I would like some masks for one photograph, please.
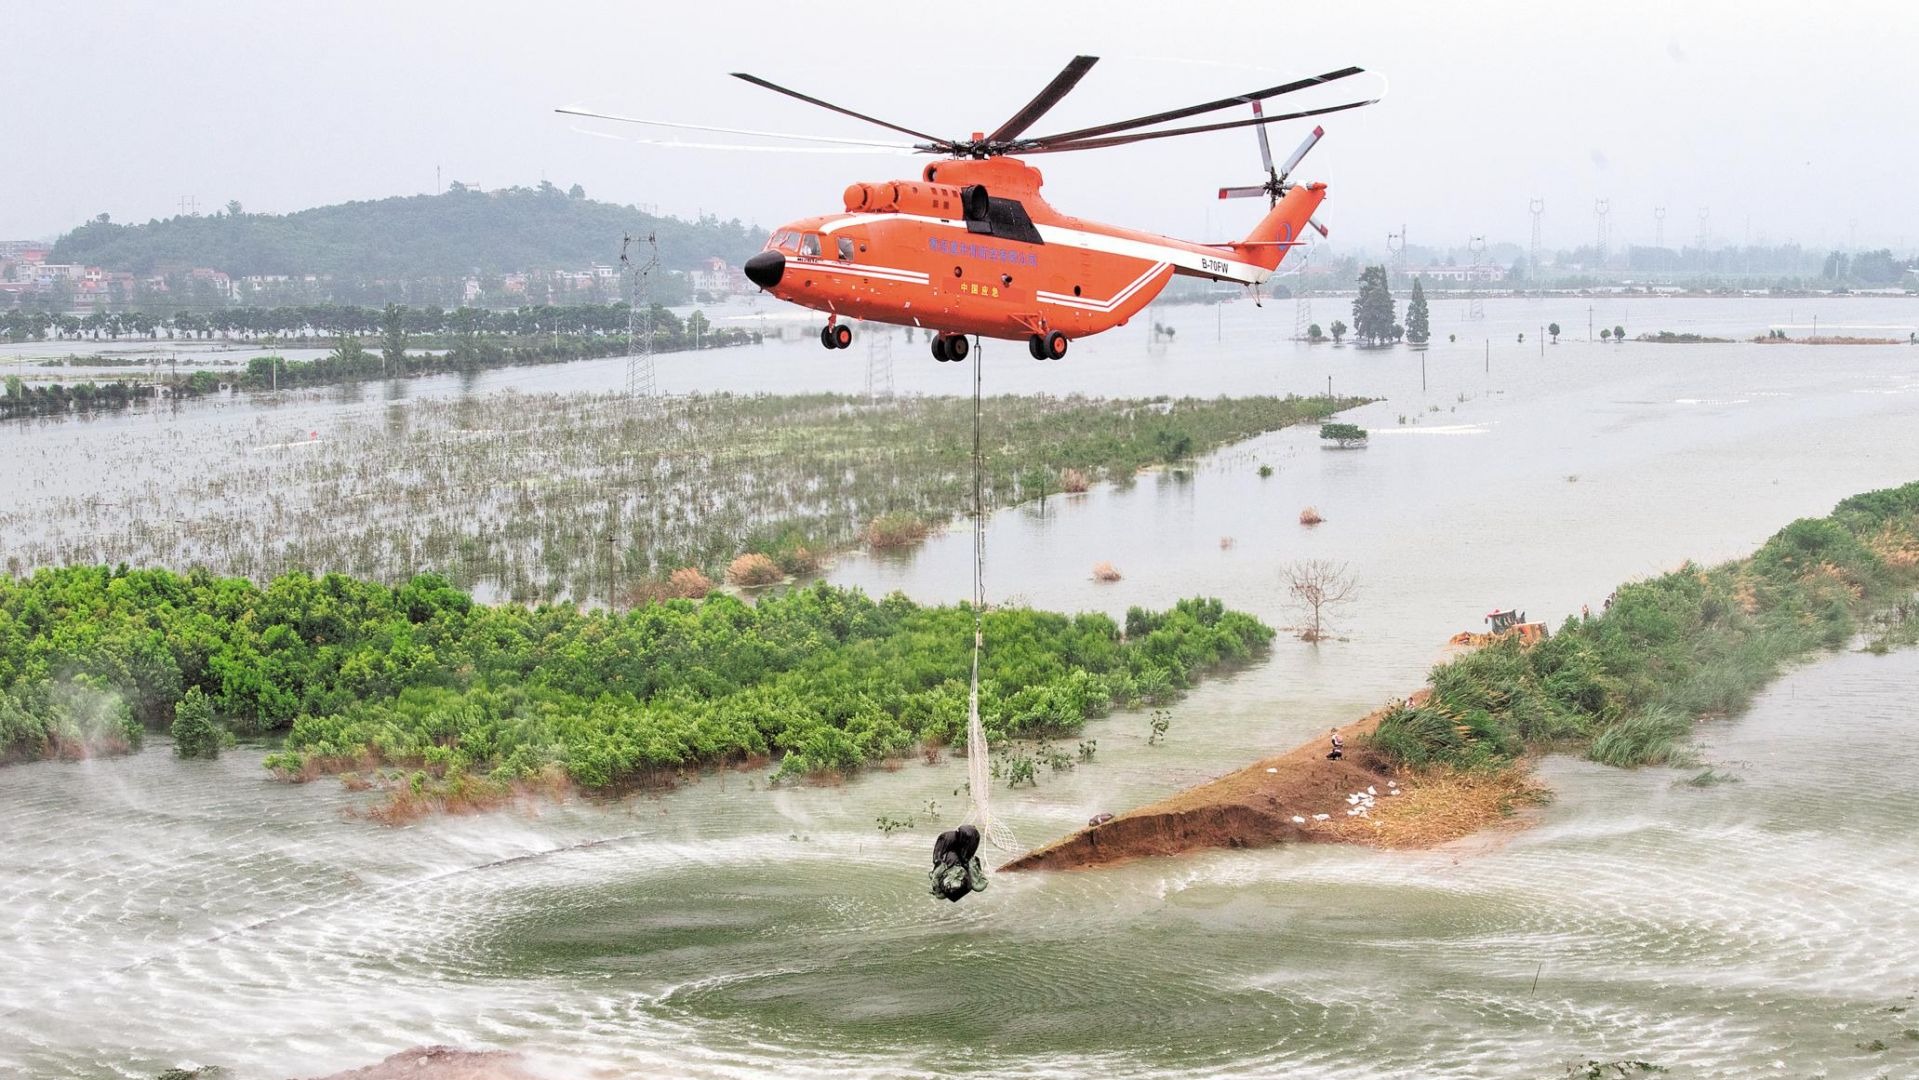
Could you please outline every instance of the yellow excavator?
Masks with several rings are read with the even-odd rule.
[[[1485,615],[1484,620],[1488,627],[1488,632],[1461,631],[1450,639],[1451,645],[1477,647],[1483,646],[1506,637],[1517,637],[1523,644],[1531,644],[1548,639],[1549,631],[1544,622],[1527,622],[1523,612],[1507,609],[1497,609]]]

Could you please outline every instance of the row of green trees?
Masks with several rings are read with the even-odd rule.
[[[964,745],[972,614],[965,606],[925,607],[896,594],[881,600],[821,584],[745,603],[729,596],[667,601],[620,614],[552,606],[478,605],[431,574],[391,588],[339,575],[287,574],[264,586],[205,573],[80,567],[40,571],[26,579],[0,579],[0,754],[10,759],[134,748],[144,729],[169,726],[188,695],[203,694],[220,726],[244,734],[287,731],[286,747],[269,764],[288,774],[374,762],[419,769],[437,782],[502,784],[556,769],[585,788],[604,789],[680,767],[778,754],[783,774],[849,770],[929,744]],[[1273,630],[1212,600],[1188,600],[1163,613],[1132,611],[1124,628],[1104,615],[1065,616],[1015,608],[987,613],[982,716],[992,735],[1068,735],[1117,704],[1168,702],[1202,673],[1248,657],[1271,642]]]
[[[1597,760],[1618,765],[1684,761],[1692,719],[1742,710],[1784,664],[1850,642],[1877,610],[1890,609],[1910,617],[1912,592],[1919,584],[1919,483],[1847,498],[1826,518],[1797,520],[1773,536],[1752,556],[1710,568],[1690,564],[1656,578],[1621,586],[1598,616],[1569,619],[1551,639],[1528,647],[1512,637],[1433,669],[1429,701],[1397,709],[1383,720],[1371,744],[1393,761],[1417,766],[1437,764],[1471,768],[1503,765],[1530,747],[1580,747]]]
[[[0,338],[14,342],[44,340],[135,340],[202,341],[216,339],[249,341],[332,340],[398,333],[417,338],[447,338],[485,334],[510,337],[608,337],[627,333],[630,305],[618,302],[604,304],[532,305],[506,310],[389,304],[382,308],[335,304],[266,307],[244,306],[205,311],[103,311],[79,315],[25,309],[0,311]],[[684,319],[657,303],[652,306],[652,323],[663,340],[690,339],[711,332],[711,324],[699,311]]]

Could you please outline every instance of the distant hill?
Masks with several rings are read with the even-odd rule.
[[[517,187],[488,192],[457,186],[445,193],[353,202],[278,215],[245,213],[236,203],[210,216],[182,216],[130,226],[96,219],[60,237],[49,260],[142,274],[204,266],[233,275],[326,275],[346,279],[448,277],[538,269],[574,269],[617,261],[622,234],[657,233],[661,263],[672,269],[690,269],[701,259],[718,255],[736,264],[762,246],[763,232],[710,216],[694,222],[652,216],[635,208],[587,199],[577,185],[569,192],[544,182],[537,188]]]

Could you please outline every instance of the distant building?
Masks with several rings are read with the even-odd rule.
[[[742,270],[722,258],[712,257],[704,260],[689,276],[694,291],[728,295],[745,291],[748,283]]]
[[[1444,266],[1417,268],[1407,271],[1408,275],[1433,281],[1468,282],[1485,282],[1492,283],[1503,282],[1508,275],[1508,268],[1494,264],[1488,264],[1476,267]]]
[[[50,254],[51,246],[39,241],[22,240],[0,241],[0,262],[43,263]]]

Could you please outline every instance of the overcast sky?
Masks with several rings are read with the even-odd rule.
[[[101,211],[127,222],[174,214],[188,196],[206,213],[232,199],[263,212],[433,190],[437,176],[492,187],[551,180],[601,198],[772,224],[837,208],[846,182],[917,174],[921,158],[668,149],[586,135],[552,107],[572,103],[654,118],[840,136],[889,138],[888,134],[727,78],[740,69],[918,129],[959,136],[997,126],[1078,51],[1103,60],[1036,132],[1171,108],[1353,63],[1389,77],[1391,93],[1381,105],[1327,119],[1328,136],[1300,173],[1332,185],[1324,219],[1340,242],[1378,247],[1404,222],[1415,244],[1463,244],[1470,235],[1526,243],[1529,198],[1543,197],[1548,247],[1592,242],[1595,198],[1610,199],[1613,244],[1652,242],[1660,204],[1669,246],[1693,242],[1705,207],[1716,243],[1797,241],[1810,246],[1918,246],[1919,2],[1703,2],[1223,3],[1116,0],[1100,3],[707,3],[274,2],[0,0],[0,67],[9,90],[0,112],[0,238],[50,237]],[[1260,180],[1253,135],[1237,130],[1119,149],[1037,158],[1051,203],[1071,213],[1210,241],[1239,237],[1259,215],[1255,200],[1218,203],[1214,188]],[[1277,154],[1303,137],[1311,122],[1275,127]]]

